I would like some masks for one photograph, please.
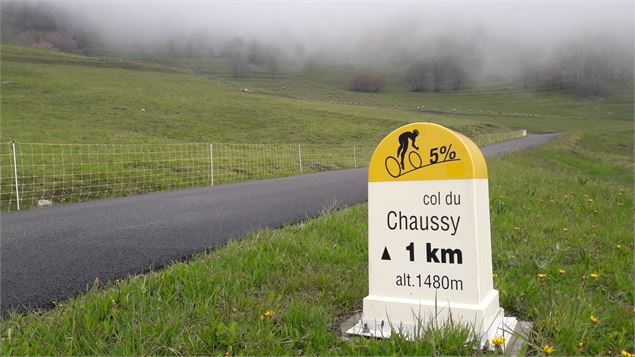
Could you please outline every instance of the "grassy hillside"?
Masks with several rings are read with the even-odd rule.
[[[9,46],[2,46],[2,110],[3,122],[2,141],[74,143],[122,143],[222,142],[259,143],[278,142],[303,143],[328,143],[375,142],[387,131],[411,120],[429,120],[429,116],[398,110],[363,107],[337,107],[320,102],[295,99],[261,93],[242,93],[239,84],[208,79],[195,75],[177,73],[157,72],[149,68],[96,67],[94,59],[78,60],[79,56],[57,55],[49,57],[46,63],[37,59],[41,51]],[[463,125],[463,121],[448,117],[438,119],[448,125]],[[25,60],[25,52],[33,54],[33,61]],[[15,61],[15,52],[21,52],[20,61]],[[74,61],[65,60],[70,56]]]
[[[588,101],[562,93],[509,91],[505,88],[472,89],[458,92],[424,93],[410,93],[399,80],[391,81],[383,93],[355,93],[342,89],[353,72],[310,72],[284,75],[277,79],[259,79],[234,81],[178,72],[156,64],[109,61],[15,46],[3,45],[1,49],[2,69],[2,141],[73,143],[164,143],[187,142],[327,143],[336,144],[352,142],[374,144],[388,131],[407,122],[430,121],[461,129],[469,136],[471,128],[482,128],[484,124],[538,131],[556,131],[610,127],[615,128],[628,128],[633,124],[632,85],[626,84],[616,87],[612,96],[602,101]],[[248,88],[254,92],[242,93],[240,88]]]
[[[458,117],[468,121],[495,122],[511,127],[520,127],[538,131],[558,131],[596,127],[594,123],[585,119],[592,116],[607,121],[628,121],[632,117],[633,87],[632,82],[615,83],[608,97],[586,100],[567,92],[537,90],[531,87],[525,90],[513,85],[484,86],[467,83],[467,90],[418,93],[410,92],[403,73],[375,73],[385,78],[386,88],[380,93],[357,93],[347,90],[349,81],[358,73],[374,73],[372,70],[358,69],[348,66],[339,67],[309,66],[306,70],[277,74],[273,80],[264,68],[256,68],[245,78],[235,79],[227,63],[220,58],[155,55],[129,53],[105,54],[114,60],[121,59],[167,67],[183,72],[200,74],[212,79],[233,82],[237,85],[273,95],[345,106],[369,106],[429,114],[433,120],[442,120],[444,116]]]
[[[209,143],[300,143],[304,145],[304,173],[355,166],[354,150],[361,166],[365,165],[374,146],[384,134],[405,123],[416,120],[432,120],[451,126],[472,137],[485,133],[510,131],[507,127],[448,116],[435,116],[394,108],[358,105],[345,107],[323,102],[260,91],[240,92],[244,84],[210,79],[199,75],[180,72],[167,65],[92,58],[16,46],[2,45],[2,129],[0,140],[0,176],[10,178],[0,183],[0,210],[14,210],[18,208],[9,140],[16,140],[21,209],[36,207],[41,199],[55,204],[182,188],[273,177],[299,173],[296,146],[272,147],[216,146],[216,158],[211,161]],[[79,146],[29,145],[30,142],[65,144],[115,144],[115,146]],[[128,144],[167,144],[202,143],[197,145],[165,146],[118,146]]]
[[[361,308],[362,299],[367,293],[367,206],[361,205],[338,212],[328,212],[319,218],[281,229],[255,232],[242,240],[159,271],[103,286],[99,282],[84,296],[61,303],[49,311],[11,316],[2,323],[3,355],[43,354],[192,355],[280,355],[284,354],[373,355],[405,354],[414,355],[471,355],[475,352],[465,343],[470,331],[460,328],[451,329],[443,335],[432,328],[417,342],[357,338],[347,343],[338,338],[337,329],[340,323]],[[490,174],[493,259],[495,287],[500,291],[501,305],[508,314],[534,323],[534,334],[529,343],[529,353],[541,355],[544,344],[553,347],[556,355],[618,355],[623,351],[633,353],[633,224],[633,151],[632,132],[618,131],[613,134],[565,134],[561,140],[537,149],[487,160]]]
[[[166,65],[104,61],[10,46],[2,46],[2,140],[68,143],[173,143],[195,142],[324,143],[374,143],[391,129],[410,121],[435,121],[473,134],[510,128],[563,132],[561,139],[540,148],[488,159],[495,287],[500,291],[501,305],[512,316],[534,322],[534,333],[529,341],[529,354],[543,354],[543,345],[553,346],[556,355],[627,355],[634,352],[633,237],[633,83],[616,84],[611,95],[601,100],[584,100],[565,93],[512,91],[505,88],[475,88],[457,92],[409,93],[398,78],[391,80],[383,93],[363,94],[344,90],[349,72],[316,71],[284,75],[274,80],[259,78],[233,81],[220,74],[190,74]],[[419,341],[363,339],[340,340],[335,330],[342,321],[361,308],[361,300],[367,293],[367,206],[361,205],[284,228],[255,232],[242,240],[162,270],[105,285],[97,281],[87,295],[56,304],[56,308],[3,318],[0,329],[3,355],[50,354],[153,354],[157,355],[230,354],[260,355],[279,354],[383,355],[392,354],[475,354],[464,342],[470,333],[459,327],[444,335],[433,329]]]

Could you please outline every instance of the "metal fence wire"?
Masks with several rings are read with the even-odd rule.
[[[348,168],[367,165],[372,151],[372,147],[280,144],[225,144],[217,143],[157,144],[56,144],[34,143],[2,143],[0,147],[0,210],[5,211],[137,194],[230,183]]]
[[[144,193],[214,185],[367,166],[375,146],[368,145],[280,144],[236,144],[214,143],[148,144],[72,144],[16,143],[0,143],[0,211],[8,211],[105,198],[119,197]],[[489,143],[522,136],[522,131],[491,134],[483,138],[483,142]]]

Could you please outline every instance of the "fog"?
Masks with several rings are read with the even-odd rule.
[[[470,2],[466,1],[381,3],[377,2],[314,2],[296,3],[255,1],[249,2],[113,1],[53,1],[53,5],[61,10],[60,15],[71,27],[83,29],[102,45],[111,50],[136,50],[165,52],[166,44],[179,47],[187,43],[219,53],[228,41],[238,38],[278,49],[290,63],[311,62],[332,65],[351,65],[389,72],[401,72],[414,61],[430,58],[456,57],[481,76],[508,76],[533,66],[547,65],[572,51],[584,51],[604,57],[614,65],[632,67],[633,41],[633,2],[582,1],[498,2]]]

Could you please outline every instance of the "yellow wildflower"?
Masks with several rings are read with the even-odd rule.
[[[504,344],[505,340],[506,339],[502,336],[495,336],[492,340],[492,344],[495,346],[499,346]]]
[[[551,346],[547,344],[546,344],[542,346],[542,350],[545,354],[549,355],[553,353],[555,351],[554,347]]]
[[[537,277],[541,279],[546,277],[546,274],[542,273],[538,273],[537,276]]]
[[[618,249],[621,249],[622,248],[621,244],[617,244],[614,246]]]
[[[561,274],[565,274],[566,272],[566,270],[561,268],[559,270],[560,275]]]
[[[592,223],[591,228],[595,229],[596,227],[597,229],[597,225],[593,224]]]
[[[583,341],[579,341],[581,342],[578,342],[578,347],[581,348],[584,346],[584,342]]]
[[[497,273],[493,273],[493,277],[495,278],[499,276],[498,275]]]
[[[587,200],[590,204],[591,202],[592,204],[593,200],[592,198],[588,198]]]
[[[622,350],[621,352],[621,356],[628,357],[634,357],[634,354],[631,353],[625,350]]]
[[[592,278],[597,279],[599,276],[599,274],[595,273],[591,273],[590,276]]]
[[[519,231],[521,228],[517,226],[513,228],[515,229],[513,230]]]
[[[563,227],[563,232],[568,232],[569,229],[566,227],[564,229]]]
[[[233,307],[232,309],[232,313],[233,311],[234,313],[238,311],[236,307]]]
[[[592,315],[591,314],[590,319],[593,324],[595,324],[599,323],[599,319],[596,316]]]
[[[261,315],[260,319],[263,320],[270,318],[273,316],[273,310],[270,309],[266,311]]]

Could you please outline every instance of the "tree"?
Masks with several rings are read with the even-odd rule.
[[[608,95],[608,82],[610,78],[610,74],[611,70],[607,64],[605,57],[588,53],[576,55],[574,62],[575,75],[573,81],[576,94],[583,97],[593,97]]]
[[[466,72],[463,67],[451,59],[448,63],[446,71],[447,71],[447,76],[451,86],[452,90],[458,90],[464,87],[467,76]]]
[[[267,60],[267,55],[266,50],[257,40],[253,40],[250,44],[248,48],[248,52],[247,56],[249,63],[259,66],[265,64]]]
[[[431,69],[429,64],[423,61],[419,61],[408,68],[406,75],[408,81],[410,85],[410,90],[417,92],[424,92],[428,90],[430,85],[431,79]]]
[[[264,50],[265,64],[268,71],[271,79],[273,79],[279,74],[280,70],[280,65],[285,62],[285,53],[277,47],[273,46],[267,46]]]
[[[175,56],[177,51],[175,39],[171,38],[167,41],[166,46],[168,51],[171,56]]]
[[[272,53],[267,56],[266,64],[267,62],[267,68],[269,72],[271,80],[272,79],[274,79],[279,73],[279,60],[278,56],[274,53]]]
[[[194,56],[194,46],[195,48],[194,41],[191,39],[189,39],[186,43],[185,50],[187,57],[191,57],[190,58]]]
[[[233,39],[226,42],[221,53],[221,56],[225,57],[230,63],[232,67],[232,71],[235,78],[241,78],[246,76],[248,72],[249,65],[249,61],[248,56],[247,47],[243,39],[239,37]]]
[[[443,86],[446,74],[447,68],[447,63],[441,60],[435,60],[429,65],[433,91],[437,92],[441,91]]]
[[[50,43],[57,49],[64,52],[68,52],[77,53],[81,52],[79,49],[78,44],[72,37],[71,35],[59,32],[55,30],[54,32],[50,32],[46,34],[45,38],[44,38],[46,42]]]
[[[349,83],[349,89],[354,91],[365,92],[378,92],[383,89],[384,85],[384,81],[383,77],[360,74],[355,76]]]

